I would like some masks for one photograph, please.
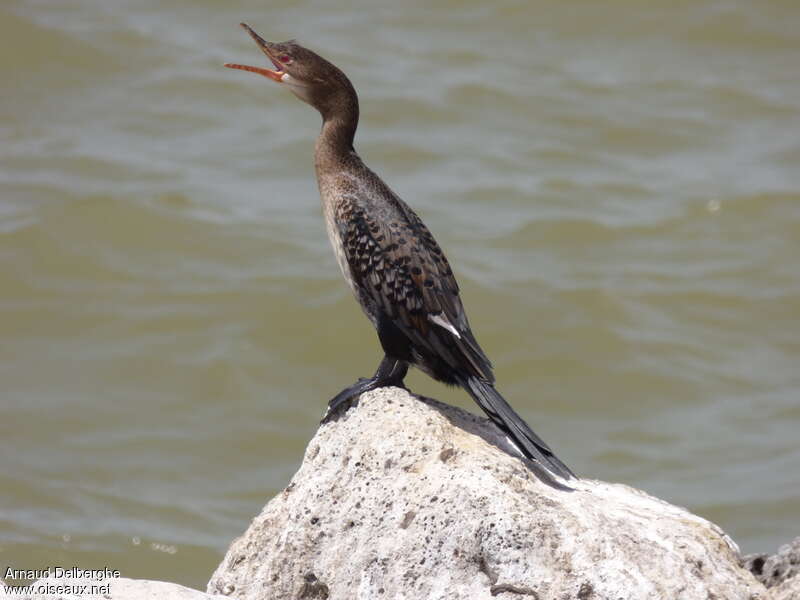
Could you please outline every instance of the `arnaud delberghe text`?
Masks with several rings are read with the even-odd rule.
[[[4,577],[7,580],[18,580],[22,579],[27,580],[36,580],[46,578],[88,579],[99,581],[106,579],[120,577],[120,571],[111,569],[107,567],[100,569],[83,569],[76,567],[68,568],[52,566],[40,569],[15,569],[11,567],[7,567]]]

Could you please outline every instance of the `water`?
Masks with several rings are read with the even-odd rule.
[[[356,143],[363,157],[424,217],[453,262],[476,335],[495,363],[500,388],[572,468],[583,475],[638,486],[719,523],[747,551],[769,551],[799,534],[800,320],[800,5],[792,1],[748,2],[451,2],[404,5],[179,1],[6,0],[0,7],[0,407],[0,565],[118,568],[124,576],[167,579],[202,588],[229,543],[295,471],[329,396],[373,370],[380,356],[375,336],[341,280],[324,233],[311,161],[319,120],[312,110],[263,78],[222,68],[222,62],[264,63],[254,44],[236,25],[244,19],[269,39],[299,38],[345,69],[361,94],[362,122]],[[473,409],[466,396],[415,374],[408,380],[413,390]]]

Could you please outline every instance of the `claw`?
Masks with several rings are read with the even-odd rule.
[[[394,386],[406,388],[402,383],[408,368],[407,363],[403,363],[385,356],[373,378],[361,378],[355,383],[342,391],[329,401],[327,409],[321,421],[322,424],[327,423],[336,413],[341,406],[355,399],[365,392],[383,387]]]

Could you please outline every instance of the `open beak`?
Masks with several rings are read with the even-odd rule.
[[[225,67],[253,72],[261,75],[280,83],[285,73],[271,51],[271,44],[265,40],[257,33],[245,23],[240,23],[241,27],[245,29],[276,68],[275,70],[233,63],[224,63]]]

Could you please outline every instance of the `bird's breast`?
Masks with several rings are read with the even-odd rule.
[[[322,205],[327,234],[338,264],[346,282],[353,292],[356,293],[356,291],[351,271],[345,252],[340,228],[337,221],[335,199],[326,199],[323,195],[323,200]]]

